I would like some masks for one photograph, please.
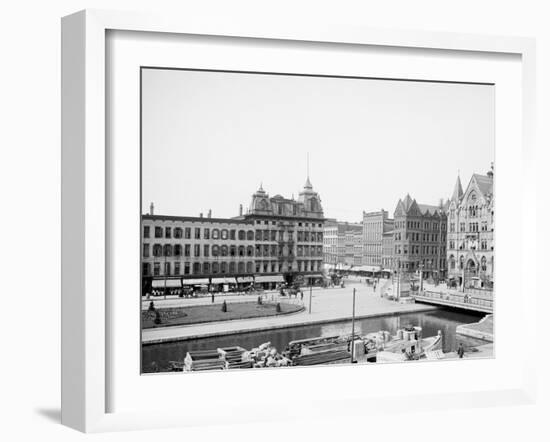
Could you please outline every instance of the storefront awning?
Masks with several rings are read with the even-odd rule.
[[[389,269],[385,268],[387,269],[382,269],[382,272],[386,272],[391,273],[392,271],[393,270]]]
[[[218,277],[216,278],[212,278],[211,281],[212,284],[235,284],[236,282],[235,278],[233,277]]]
[[[321,274],[313,274],[309,275],[303,275],[307,278],[321,278],[324,276]]]
[[[180,279],[165,279],[167,280],[161,279],[163,280],[153,280],[152,283],[152,287],[155,288],[180,288],[182,287]]]
[[[255,278],[255,282],[284,282],[284,280],[283,276],[279,274],[280,275],[272,275],[266,276],[268,275],[260,276],[256,276]]]
[[[252,276],[246,276],[244,277],[238,277],[236,278],[238,283],[252,283],[254,280]]]
[[[207,278],[203,278],[199,279],[184,279],[183,281],[183,285],[202,285],[209,284],[209,279]]]

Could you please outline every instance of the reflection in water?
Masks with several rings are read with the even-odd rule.
[[[333,336],[351,333],[351,321],[297,327],[259,332],[243,333],[224,336],[146,346],[142,346],[142,364],[144,373],[150,371],[153,363],[162,371],[167,370],[169,361],[182,361],[189,350],[204,350],[237,345],[249,349],[269,341],[280,351],[284,350],[290,341],[321,336]],[[359,320],[355,322],[356,333],[363,335],[367,333],[383,330],[387,330],[393,335],[399,328],[411,325],[422,327],[423,337],[434,336],[440,329],[443,334],[443,352],[455,351],[457,347],[456,330],[457,325],[476,322],[480,320],[480,316],[444,310],[437,310],[429,312],[404,314]],[[476,342],[467,342],[460,340],[467,345],[479,344]]]

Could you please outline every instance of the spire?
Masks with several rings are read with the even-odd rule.
[[[306,169],[307,174],[307,178],[304,187],[305,190],[311,190],[313,189],[312,185],[310,181],[309,172],[309,151],[307,154],[307,171]]]
[[[458,174],[457,178],[453,193],[451,199],[451,201],[459,202],[461,199],[463,195],[463,190],[460,179],[460,177]]]

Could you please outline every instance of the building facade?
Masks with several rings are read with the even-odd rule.
[[[214,286],[218,284],[249,284],[253,282],[271,288],[280,283],[302,282],[306,284],[320,282],[322,276],[324,216],[319,196],[313,189],[308,178],[298,200],[286,199],[279,195],[272,198],[261,188],[253,194],[252,203],[247,213],[231,218],[196,217],[154,215],[152,209],[150,214],[142,215],[142,278],[152,282],[152,287],[196,285]]]
[[[353,223],[338,221],[334,219],[329,219],[325,225],[323,250],[324,254],[324,262],[328,267],[361,265],[363,254],[363,228],[361,223]]]
[[[265,276],[264,280],[269,279],[274,273],[288,283],[298,282],[315,283],[322,278],[324,218],[320,197],[314,190],[308,177],[304,186],[297,199],[287,199],[278,194],[270,198],[261,185],[257,192],[253,195],[249,210],[243,219],[254,224],[255,232],[255,259],[255,274]]]
[[[391,270],[393,265],[394,259],[394,234],[395,234],[394,230],[390,230],[383,233],[382,238],[382,250],[381,265],[384,270]]]
[[[407,273],[422,272],[423,278],[443,279],[446,274],[446,244],[447,224],[446,205],[435,206],[418,203],[408,195],[403,199],[398,201],[394,214],[394,230],[393,236],[394,244],[392,269]]]
[[[448,209],[448,227],[447,252],[448,276],[452,285],[462,288],[467,287],[474,287],[492,289],[494,269],[494,218],[493,169],[485,175],[473,174],[464,192],[458,176]]]
[[[382,244],[383,234],[388,231],[393,229],[393,219],[390,219],[386,210],[382,209],[380,211],[374,212],[363,212],[363,219],[362,223],[363,229],[362,235],[363,249],[363,255],[362,264],[374,266],[382,266],[382,253],[383,255]]]

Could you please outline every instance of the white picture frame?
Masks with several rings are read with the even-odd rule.
[[[175,17],[107,11],[87,10],[63,18],[62,29],[62,424],[87,432],[189,425],[207,425],[212,422],[276,420],[294,417],[292,412],[254,409],[243,404],[239,418],[232,418],[229,410],[218,410],[209,415],[198,405],[193,413],[163,408],[148,409],[146,404],[137,411],[111,411],[108,396],[113,386],[108,375],[112,357],[108,336],[112,322],[108,292],[109,241],[112,232],[109,227],[110,208],[106,123],[108,86],[106,82],[106,35],[108,31],[139,32],[255,39],[316,44],[365,45],[386,48],[421,49],[472,53],[481,58],[486,54],[504,54],[520,57],[521,67],[521,103],[521,119],[515,127],[521,135],[520,151],[522,186],[517,190],[525,209],[519,216],[521,220],[534,219],[535,202],[535,177],[533,173],[535,84],[535,45],[533,40],[526,38],[352,28],[334,25],[316,26],[310,24],[298,27],[292,25],[238,21],[221,24],[188,17]],[[534,400],[536,355],[533,344],[526,343],[522,351],[527,355],[509,383],[484,389],[477,385],[472,390],[452,393],[408,393],[416,408],[424,410],[471,406],[474,399],[477,406],[530,403]],[[332,391],[327,398],[311,397],[309,413],[320,417],[325,413],[323,405],[338,400],[340,414],[403,411],[409,406],[400,401],[400,392],[389,389],[387,394],[377,395],[377,402],[359,401],[361,390],[355,397]],[[517,301],[525,317],[534,311],[536,291],[535,280],[520,276],[521,298]],[[535,233],[524,221],[520,230],[521,276],[526,274],[527,256],[534,253]],[[535,323],[531,320],[521,322],[523,333],[534,335]],[[402,368],[383,367],[396,372]],[[418,371],[411,365],[406,369]]]

